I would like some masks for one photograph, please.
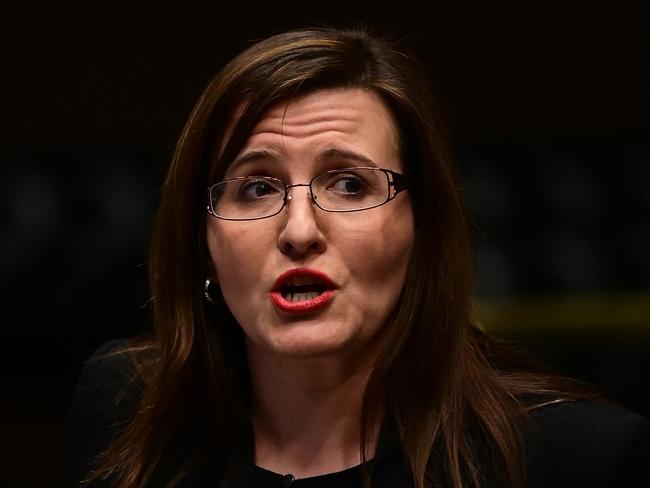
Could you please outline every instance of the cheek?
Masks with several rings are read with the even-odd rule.
[[[244,226],[239,223],[228,222],[224,224],[219,222],[208,226],[207,232],[207,240],[212,262],[215,268],[220,285],[225,294],[232,289],[236,290],[248,286],[248,282],[255,279],[258,275],[271,243],[267,242],[268,233],[261,232],[254,224],[248,223]]]
[[[372,218],[357,218],[348,220],[344,228],[340,230],[341,240],[340,251],[355,281],[364,288],[378,292],[374,295],[381,299],[396,299],[402,287],[410,258],[413,241],[413,228],[412,215],[408,206],[405,211],[363,216]],[[395,295],[390,297],[386,294]]]

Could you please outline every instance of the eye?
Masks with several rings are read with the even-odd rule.
[[[246,178],[241,184],[238,192],[238,196],[243,199],[258,199],[276,195],[282,191],[279,187],[279,183],[265,178]]]
[[[365,191],[367,187],[365,181],[356,175],[349,174],[345,174],[339,176],[328,184],[327,189],[343,195],[357,195]]]

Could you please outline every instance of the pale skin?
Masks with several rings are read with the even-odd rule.
[[[408,192],[402,192],[385,205],[369,210],[344,214],[325,212],[314,206],[305,186],[292,189],[292,201],[275,217],[247,222],[225,221],[208,216],[207,239],[213,266],[213,278],[218,281],[227,305],[244,331],[252,386],[252,417],[255,442],[255,464],[266,469],[302,478],[343,470],[360,463],[359,438],[362,395],[377,353],[382,327],[397,301],[405,279],[413,241],[413,218]],[[328,169],[373,165],[403,173],[396,128],[390,112],[375,93],[358,89],[320,90],[270,109],[256,126],[246,144],[225,176],[272,175],[290,184],[305,183]],[[326,273],[337,286],[335,297],[324,309],[308,314],[290,314],[276,309],[268,295],[279,274],[296,267],[309,267]],[[370,458],[374,453],[377,432],[371,432]]]

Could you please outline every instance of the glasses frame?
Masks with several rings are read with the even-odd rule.
[[[389,202],[399,193],[407,189],[406,176],[388,169],[371,166],[360,166],[358,167],[350,167],[330,170],[315,176],[307,183],[294,184],[288,185],[278,178],[267,176],[258,176],[252,175],[232,178],[220,181],[210,186],[207,190],[207,200],[208,198],[207,212],[214,217],[222,220],[235,221],[245,221],[260,220],[272,217],[279,214],[287,205],[288,201],[292,200],[292,196],[288,190],[295,187],[309,187],[309,195],[313,203],[320,209],[327,212],[336,213],[345,213],[363,211],[381,206]],[[341,210],[333,210],[324,208],[320,206],[314,194],[312,185],[315,180],[325,175],[360,169],[366,169],[383,172],[386,176],[389,191],[386,199],[382,202],[372,206],[359,209]],[[255,177],[268,179],[276,181],[285,188],[282,206],[274,213],[263,217],[247,218],[228,218],[218,215],[213,208],[211,196],[212,190],[218,185],[232,181],[237,181]]]

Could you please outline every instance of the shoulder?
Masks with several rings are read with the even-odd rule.
[[[530,414],[534,424],[532,435],[532,445],[529,467],[529,486],[539,488],[549,486],[582,486],[597,487],[620,486],[633,487],[650,486],[650,472],[646,469],[650,462],[650,422],[643,416],[606,403],[581,400],[552,404],[535,410]]]
[[[125,405],[131,403],[142,385],[137,374],[129,352],[129,341],[124,339],[109,341],[98,348],[85,362],[75,390],[74,406],[95,407],[106,416],[114,416],[116,412],[115,405]]]
[[[99,347],[84,364],[75,391],[68,417],[66,437],[66,454],[75,479],[79,479],[93,463],[94,457],[108,447],[132,417],[139,401],[142,383],[135,371],[130,355],[127,351],[129,344],[127,340],[113,340]]]

